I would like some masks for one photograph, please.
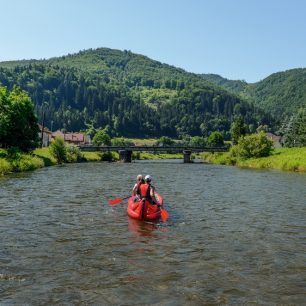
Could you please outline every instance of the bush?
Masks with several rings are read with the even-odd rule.
[[[135,144],[131,141],[122,137],[117,137],[119,138],[113,138],[111,141],[111,145],[114,146],[135,146]]]
[[[76,162],[80,162],[82,159],[82,155],[79,148],[75,145],[71,144],[66,144],[66,161],[69,163]]]
[[[248,135],[240,138],[237,145],[232,147],[230,151],[230,155],[234,157],[239,157],[244,159],[246,158],[250,158],[254,157],[256,158],[261,157],[265,157],[270,155],[273,149],[273,141],[267,138],[266,134],[264,132],[260,132],[260,133]]]
[[[6,159],[0,158],[0,174],[2,175],[13,171],[13,167],[12,166]]]
[[[192,137],[191,136],[189,143],[190,146],[204,146],[206,145],[206,141],[204,137],[196,136]]]
[[[210,146],[223,146],[224,144],[224,140],[223,136],[220,132],[216,131],[214,132],[212,132],[209,136],[207,141]]]
[[[56,159],[57,163],[61,164],[62,163],[66,161],[66,155],[67,155],[65,143],[63,139],[58,137],[56,137],[49,147],[50,154]]]
[[[7,155],[8,159],[17,159],[21,158],[21,152],[19,148],[17,147],[11,147],[7,149]]]
[[[11,161],[12,167],[13,167],[13,171],[18,172],[28,171],[33,170],[44,167],[44,163],[43,160],[35,156],[32,156],[23,154],[18,158],[16,159]]]
[[[157,146],[172,146],[175,142],[174,140],[169,137],[165,136],[163,136],[157,140],[155,144]]]
[[[119,155],[114,152],[103,152],[101,155],[101,161],[110,161],[108,162],[114,161],[119,159],[118,156]]]

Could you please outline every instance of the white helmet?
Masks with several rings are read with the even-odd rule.
[[[152,178],[150,175],[146,175],[145,178],[146,183],[147,182],[151,182]]]

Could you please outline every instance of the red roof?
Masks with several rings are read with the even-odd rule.
[[[61,137],[65,141],[73,143],[85,143],[86,139],[84,134],[80,133],[64,133],[59,130],[55,131],[57,132],[52,133],[52,136],[53,138],[57,137]]]
[[[68,134],[64,134],[64,139],[65,141],[78,142],[84,142],[85,140],[85,138],[84,134],[78,133],[66,133]]]

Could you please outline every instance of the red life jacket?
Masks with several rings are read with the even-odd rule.
[[[151,199],[150,190],[151,188],[149,184],[145,183],[146,184],[141,184],[140,187],[140,194],[141,198],[144,198]]]

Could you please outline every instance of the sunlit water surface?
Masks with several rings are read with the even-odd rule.
[[[33,172],[0,178],[0,305],[227,305],[306,305],[306,175],[292,173],[268,171],[254,171],[198,163],[185,165],[180,161],[158,161],[154,162],[114,163],[88,163],[46,168]],[[128,196],[138,173],[151,174],[156,188],[164,197],[170,217],[166,223],[147,223],[132,221],[126,214],[126,202],[113,206],[108,205],[108,199]]]

